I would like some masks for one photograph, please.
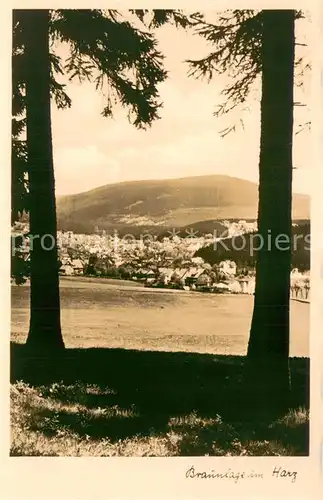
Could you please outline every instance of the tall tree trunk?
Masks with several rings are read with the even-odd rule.
[[[27,121],[28,170],[30,194],[30,231],[32,239],[30,256],[31,260],[31,289],[30,306],[31,312],[29,333],[26,345],[36,351],[49,352],[64,347],[61,331],[57,241],[57,227],[51,127],[50,96],[49,25],[49,10],[28,10],[26,14],[26,40],[25,51],[28,71],[26,85]]]
[[[245,371],[248,405],[264,413],[271,412],[279,413],[287,410],[290,400],[289,351],[290,280],[292,236],[292,158],[293,112],[294,50],[295,45],[294,30],[294,10],[263,10],[262,68],[261,129],[258,228],[258,232],[265,242],[257,254],[255,299]]]

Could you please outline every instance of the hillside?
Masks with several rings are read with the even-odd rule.
[[[220,242],[199,249],[196,253],[196,257],[201,257],[207,262],[212,265],[216,264],[224,260],[232,260],[240,267],[254,267],[257,259],[257,253],[256,249],[259,243],[259,239],[254,237],[254,233],[228,238]],[[292,252],[292,263],[293,267],[297,267],[300,271],[305,271],[310,269],[310,237],[311,231],[309,222],[308,222],[292,228],[292,240],[291,244]]]
[[[125,182],[103,186],[90,191],[74,195],[57,197],[58,227],[63,230],[72,230],[79,232],[93,232],[96,227],[107,230],[115,229],[128,231],[134,227],[145,229],[155,228],[155,232],[161,232],[168,228],[181,228],[201,221],[225,219],[257,219],[258,187],[256,183],[232,177],[220,175],[173,179]],[[305,195],[294,195],[293,206],[293,219],[309,219],[309,197]]]

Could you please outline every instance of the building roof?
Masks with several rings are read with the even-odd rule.
[[[186,269],[180,268],[178,268],[174,270],[172,274],[176,274],[177,275],[179,279],[183,279],[186,275],[188,270]]]
[[[66,257],[65,255],[64,257],[60,257],[62,258],[60,259],[62,263],[62,265],[71,265],[71,260],[68,256]]]
[[[84,266],[84,265],[80,259],[75,259],[71,261],[71,263],[74,269],[75,268],[83,268]]]

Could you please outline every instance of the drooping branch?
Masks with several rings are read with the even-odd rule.
[[[198,79],[206,79],[208,83],[217,75],[225,74],[230,77],[230,82],[222,89],[223,102],[217,105],[214,115],[218,117],[227,114],[237,107],[243,105],[252,91],[256,88],[256,83],[261,73],[261,50],[263,23],[263,11],[247,10],[228,10],[223,13],[219,13],[215,22],[208,22],[203,14],[197,13],[190,16],[196,35],[201,36],[212,46],[211,52],[206,56],[198,60],[187,60],[189,67],[188,75]],[[310,68],[310,64],[305,62],[303,57],[299,57],[295,63],[295,85],[303,86],[303,76]],[[222,136],[236,129],[236,123],[220,132]],[[297,11],[294,19],[303,19],[304,15],[301,11]]]
[[[52,24],[52,32],[60,41],[68,43],[71,49],[70,54],[64,69],[71,79],[77,78],[81,81],[87,80],[95,83],[97,88],[103,89],[107,87],[108,98],[103,112],[103,116],[111,116],[113,112],[112,105],[117,102],[128,109],[129,117],[134,125],[138,127],[148,126],[159,117],[158,112],[161,106],[157,86],[161,82],[166,78],[167,74],[163,67],[163,56],[157,49],[157,43],[153,34],[136,28],[128,21],[123,19],[116,11],[104,13],[98,10],[58,11]],[[86,30],[87,36],[83,36]]]
[[[233,81],[222,90],[225,100],[215,113],[216,117],[227,113],[245,101],[254,83],[261,71],[261,46],[262,12],[246,10],[242,11],[234,10],[218,15],[218,24],[206,22],[202,15],[195,15],[195,25],[196,33],[206,39],[214,48],[210,54],[204,58],[197,60],[187,60],[190,69],[188,75],[197,78],[205,78],[210,82],[216,74],[228,74]]]

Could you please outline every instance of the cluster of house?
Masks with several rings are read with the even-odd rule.
[[[146,282],[148,286],[167,286],[173,288],[177,288],[185,290],[194,290],[207,292],[222,293],[226,292],[231,293],[238,293],[253,294],[255,287],[255,276],[236,276],[236,264],[230,261],[222,261],[218,267],[218,274],[211,269],[201,266],[192,267],[185,269],[159,268],[157,276],[151,276]]]
[[[250,274],[237,276],[237,266],[233,261],[225,260],[218,265],[216,272],[200,258],[193,257],[196,250],[192,245],[185,247],[186,257],[182,259],[182,267],[173,268],[176,256],[172,251],[176,245],[176,241],[168,242],[169,248],[164,241],[163,247],[156,252],[145,254],[143,242],[135,242],[130,246],[125,244],[121,245],[120,240],[115,237],[111,248],[111,242],[107,247],[104,239],[97,235],[75,235],[75,241],[71,242],[72,233],[59,233],[60,274],[68,276],[85,274],[89,261],[89,255],[94,254],[103,256],[110,265],[123,270],[130,279],[143,282],[147,286],[176,288],[186,290],[197,290],[221,293],[225,292],[232,293],[254,294],[255,288],[255,274]],[[295,268],[291,273],[291,297],[309,299],[310,283],[309,273],[301,273]],[[247,223],[243,220],[238,223],[231,225],[232,230],[248,232],[255,229],[255,223]],[[73,255],[85,255],[79,258],[72,258],[68,253],[66,248],[74,248],[80,250]],[[21,248],[29,257],[29,240],[25,240]],[[13,229],[13,235],[22,233],[25,226],[21,224]],[[204,242],[192,242],[199,247]]]
[[[68,257],[65,257],[61,258],[60,263],[61,263],[59,271],[61,275],[69,276],[76,275],[82,275],[84,274],[85,264],[81,259],[73,259],[67,256]]]
[[[221,222],[228,230],[228,237],[234,237],[247,233],[251,233],[257,231],[257,223],[256,221],[250,222],[243,220],[241,220],[237,222],[232,222],[225,220]]]
[[[218,293],[239,293],[253,295],[255,290],[255,274],[237,276],[237,268],[235,263],[231,261],[223,261],[217,267],[217,274],[212,270],[211,266],[199,262],[183,269],[170,267],[160,267],[156,266],[150,267],[135,266],[130,264],[123,266],[124,271],[128,273],[131,280],[142,282],[147,287],[153,287],[173,288],[185,290],[193,290]],[[295,268],[291,273],[291,297],[296,298],[309,299],[310,285],[309,273],[300,273]],[[83,275],[86,264],[80,259],[72,259],[64,256],[61,260],[60,274],[67,276],[78,275]]]
[[[231,261],[224,261],[219,264],[217,273],[214,272],[211,267],[201,261],[203,259],[195,258],[190,266],[184,268],[164,267],[153,266],[151,267],[136,267],[129,264],[123,266],[123,270],[127,272],[131,280],[142,282],[146,287],[161,288],[169,288],[187,290],[193,290],[218,293],[237,293],[254,294],[255,280],[254,276],[236,276],[236,264]],[[75,275],[80,275],[84,274],[85,264],[81,259],[72,259],[64,256],[61,260],[60,274],[68,276]]]

